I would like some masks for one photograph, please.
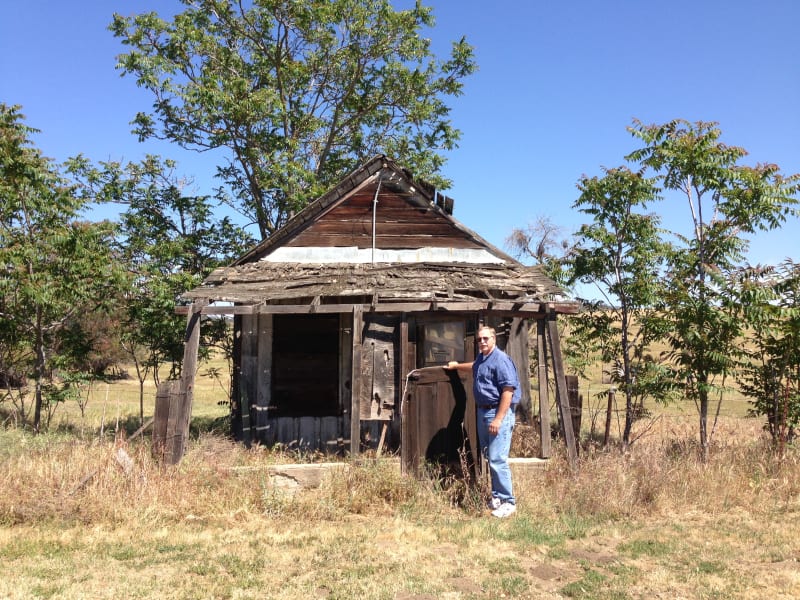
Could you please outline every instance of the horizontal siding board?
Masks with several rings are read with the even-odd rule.
[[[413,196],[410,194],[405,194],[394,192],[386,192],[383,187],[379,193],[377,203],[379,212],[386,208],[400,208],[405,209],[410,208]],[[371,209],[374,204],[375,192],[375,185],[370,185],[349,197],[346,201],[335,207],[331,212],[335,212],[344,207],[358,207]]]
[[[380,207],[376,215],[376,222],[402,221],[412,223],[422,223],[434,220],[445,222],[451,222],[432,208],[423,208],[407,206],[394,208]],[[335,211],[331,211],[318,219],[316,223],[344,221],[357,221],[372,222],[372,207],[338,207]]]
[[[464,237],[462,233],[450,223],[444,220],[433,220],[429,219],[418,223],[411,223],[400,221],[377,221],[375,227],[377,235],[429,235],[447,237]],[[368,220],[361,221],[352,220],[348,221],[332,221],[318,222],[297,237],[302,238],[310,233],[317,234],[335,234],[372,235],[372,222]]]

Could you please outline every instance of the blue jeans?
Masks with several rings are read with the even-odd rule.
[[[511,472],[508,462],[513,429],[515,424],[515,415],[513,410],[508,410],[502,422],[497,435],[493,437],[489,432],[489,425],[494,419],[496,415],[496,408],[485,409],[477,408],[477,425],[478,435],[481,451],[488,461],[491,478],[492,496],[497,498],[502,502],[515,503],[512,483]]]

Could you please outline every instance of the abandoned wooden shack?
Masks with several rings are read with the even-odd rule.
[[[367,448],[402,450],[404,464],[413,466],[437,453],[447,453],[463,439],[464,424],[474,417],[470,383],[441,368],[450,360],[469,361],[476,355],[475,332],[484,323],[498,330],[498,345],[513,357],[524,381],[529,379],[528,330],[535,320],[539,394],[542,405],[542,455],[549,455],[549,405],[545,365],[550,363],[559,407],[567,401],[555,316],[578,308],[538,267],[524,266],[453,219],[453,202],[386,156],[375,156],[297,214],[285,226],[229,266],[216,270],[197,288],[186,293],[188,322],[183,388],[190,408],[201,316],[226,314],[234,316],[234,372],[231,402],[233,437],[246,443],[279,444],[302,449],[357,454]],[[530,415],[531,390],[524,386],[522,415]]]

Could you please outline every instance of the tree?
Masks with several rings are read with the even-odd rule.
[[[725,310],[732,273],[741,262],[747,245],[746,235],[779,227],[793,211],[796,200],[798,176],[783,177],[776,165],[743,166],[738,163],[748,153],[743,149],[720,142],[721,132],[715,123],[675,120],[663,125],[645,125],[636,120],[628,130],[645,145],[626,158],[652,170],[664,190],[676,193],[686,201],[691,214],[691,228],[689,234],[677,234],[679,244],[670,256],[664,296],[663,310],[676,379],[683,383],[686,394],[698,407],[702,459],[707,459],[709,447],[708,415],[710,396],[735,369],[741,348],[742,322],[733,310]]]
[[[739,274],[734,302],[751,331],[751,344],[745,345],[745,357],[739,379],[742,392],[751,398],[751,414],[767,418],[765,427],[770,434],[775,447],[782,453],[785,443],[793,439],[800,421],[800,265],[789,259],[777,266],[744,268]]]
[[[663,378],[659,377],[659,370],[647,350],[659,333],[651,314],[660,298],[661,286],[661,271],[669,246],[662,240],[658,216],[641,212],[659,196],[655,181],[625,167],[606,169],[603,177],[582,177],[577,185],[581,193],[573,207],[592,218],[592,222],[582,226],[576,236],[576,244],[571,257],[572,279],[587,284],[594,284],[606,301],[600,316],[583,313],[578,319],[591,320],[593,337],[603,342],[600,346],[603,360],[620,366],[613,373],[625,396],[625,424],[622,440],[624,449],[630,445],[632,424],[645,396],[655,392],[661,397],[663,390]]]
[[[540,215],[525,228],[514,228],[511,233],[506,239],[506,244],[518,258],[525,256],[533,259],[537,265],[541,265],[548,276],[561,285],[568,285],[570,276],[565,268],[572,250],[572,243],[563,236],[563,228],[556,224],[547,216]]]
[[[0,264],[3,270],[0,281],[0,344],[3,348],[1,371],[33,380],[33,430],[38,432],[54,406],[70,389],[59,377],[59,368],[68,373],[71,342],[82,343],[67,327],[80,313],[89,314],[99,309],[119,280],[119,272],[109,249],[114,227],[108,223],[88,223],[79,218],[85,203],[54,166],[31,144],[30,135],[36,131],[25,125],[19,107],[0,104]],[[20,393],[18,407],[22,422],[27,421],[25,394]]]
[[[140,386],[140,419],[144,417],[144,384],[149,375],[158,386],[162,366],[169,365],[169,378],[178,378],[182,364],[185,318],[174,313],[182,293],[198,285],[214,268],[229,262],[254,243],[252,238],[227,217],[216,218],[210,197],[187,195],[183,190],[191,183],[175,176],[175,162],[150,155],[139,163],[104,162],[95,167],[81,157],[71,160],[71,171],[82,185],[85,196],[97,202],[121,205],[119,234],[115,245],[129,277],[129,285],[119,300],[121,311],[119,326],[122,344],[134,364]],[[218,343],[227,333],[225,320],[214,320],[204,330],[205,348],[212,343]]]
[[[135,132],[140,139],[159,138],[196,150],[225,149],[228,163],[218,169],[218,177],[230,188],[236,208],[258,225],[261,237],[266,238],[294,213],[365,160],[378,153],[389,154],[441,188],[449,183],[437,174],[444,161],[441,152],[454,148],[460,134],[451,124],[445,97],[461,95],[463,78],[475,70],[472,49],[463,38],[454,44],[449,60],[439,61],[431,52],[429,40],[420,36],[422,26],[433,26],[432,10],[418,2],[412,10],[395,11],[388,0],[254,0],[246,6],[231,0],[181,0],[188,8],[168,22],[151,13],[130,17],[115,15],[110,30],[132,49],[119,57],[118,67],[154,95],[153,113],[136,115]]]

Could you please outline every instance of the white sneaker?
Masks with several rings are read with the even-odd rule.
[[[495,510],[499,508],[501,506],[502,502],[499,498],[495,497],[492,497],[487,503],[487,508],[491,510]]]
[[[510,516],[516,512],[516,507],[514,503],[504,502],[497,509],[493,510],[491,514],[498,518],[505,518]]]

